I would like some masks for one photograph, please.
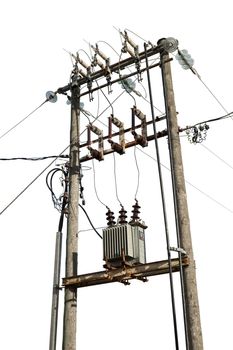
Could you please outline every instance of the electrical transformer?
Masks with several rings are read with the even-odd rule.
[[[131,265],[146,264],[145,241],[145,230],[147,227],[143,222],[139,221],[132,221],[132,222],[121,224],[116,225],[103,229],[103,259],[106,263],[106,267],[114,268],[119,267],[126,265],[133,266]]]

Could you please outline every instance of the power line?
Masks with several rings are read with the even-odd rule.
[[[94,186],[94,190],[98,201],[104,206],[108,209],[108,206],[101,200],[100,199],[98,195],[96,184],[96,175],[94,161],[92,158],[92,164],[93,174]]]
[[[47,102],[50,100],[47,99],[36,108],[26,116],[18,122],[5,132],[1,135],[0,134],[0,139],[1,139],[13,130],[24,121],[28,118],[40,108]]]
[[[135,193],[135,199],[137,202],[137,196],[139,188],[140,180],[140,172],[137,158],[136,153],[136,149],[137,149],[135,145],[134,150],[134,154],[135,162],[137,170],[138,175],[137,178],[137,185]]]
[[[5,158],[0,158],[0,161],[13,161],[17,160],[32,161],[39,161],[53,158],[57,159],[58,158],[69,158],[69,155],[52,155],[50,156],[34,157],[21,157]]]
[[[173,320],[174,334],[176,350],[179,350],[179,339],[177,325],[177,318],[176,311],[175,298],[173,280],[173,276],[171,264],[170,241],[168,225],[167,216],[167,211],[165,197],[163,182],[163,178],[162,173],[160,159],[160,154],[157,136],[156,123],[154,114],[153,101],[153,97],[152,92],[150,75],[148,63],[147,49],[147,45],[148,44],[144,43],[145,56],[147,72],[147,79],[149,95],[150,102],[151,108],[151,113],[153,122],[153,126],[155,146],[156,156],[158,160],[157,164],[158,170],[160,188],[160,192],[162,204],[163,212],[164,230],[166,241],[167,251],[167,255],[169,268],[169,272],[170,290],[171,296],[172,312]]]
[[[231,165],[222,158],[219,156],[214,152],[202,143],[200,145],[206,149],[206,150],[212,154],[222,162],[226,165],[233,170],[233,166]]]
[[[185,64],[187,65],[194,75],[196,75],[199,80],[200,80],[203,85],[212,96],[215,100],[220,106],[224,111],[224,112],[228,114],[228,111],[224,106],[213,92],[207,85],[203,80],[197,70],[193,68],[185,58],[186,57],[181,57],[185,60]],[[232,120],[232,115],[231,118]],[[179,53],[179,50],[178,51]],[[173,55],[174,57],[174,54]]]
[[[227,207],[223,204],[217,200],[213,197],[208,194],[190,182],[186,179],[185,178],[185,182],[192,187],[211,200],[229,212],[233,214],[233,210]],[[150,158],[154,161],[157,162],[157,160],[152,156],[145,152],[140,148],[137,147],[138,150]],[[171,171],[169,167],[168,167],[162,163],[160,163],[162,167],[169,171]]]

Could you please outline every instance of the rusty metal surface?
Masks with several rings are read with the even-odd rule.
[[[63,278],[63,286],[68,287],[72,286],[78,288],[89,286],[114,282],[119,282],[126,283],[132,279],[144,279],[147,277],[158,275],[165,274],[169,272],[169,267],[168,260],[159,261],[130,267],[124,266],[125,267],[109,270],[107,270],[91,273],[81,275],[67,278]],[[179,259],[172,259],[171,261],[172,271],[175,272],[179,271],[180,267],[179,263]],[[188,257],[182,257],[182,266],[189,266],[189,261]]]

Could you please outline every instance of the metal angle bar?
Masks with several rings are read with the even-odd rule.
[[[134,57],[130,57],[126,59],[113,64],[109,66],[110,71],[113,72],[117,72],[122,69],[136,62]],[[95,80],[106,75],[106,69],[102,69],[98,71],[91,74],[90,77],[93,80]],[[159,45],[150,49],[149,49],[147,54],[148,56],[149,57],[153,55],[157,54],[162,50],[162,46]],[[70,83],[65,86],[60,88],[58,88],[57,92],[59,93],[63,93],[68,91],[69,89],[70,91]],[[80,78],[82,79],[79,79],[79,84],[80,86],[86,83],[88,79],[84,78]],[[139,54],[139,59],[141,60],[145,58],[145,53],[144,51],[140,53]]]
[[[109,270],[107,270],[91,273],[65,278],[63,278],[63,286],[68,288],[71,287],[78,288],[96,285],[109,283],[116,282],[124,282],[133,279],[140,279],[143,277],[147,277],[169,273],[169,267],[168,260],[164,260],[160,261],[134,266],[132,267],[123,266],[125,267]],[[179,271],[179,259],[171,259],[171,265],[173,272]],[[189,260],[187,256],[182,258],[182,266],[189,266]]]
[[[87,155],[80,158],[80,163],[82,163],[88,161],[95,158],[90,155]],[[138,142],[136,141],[131,141],[125,144],[125,149],[138,145]],[[164,130],[157,133],[157,139],[162,137],[167,136],[167,132],[168,131]],[[103,151],[103,155],[107,155],[112,153],[115,152],[113,149],[107,149]],[[153,134],[148,136],[147,137],[147,141],[150,141],[155,139],[155,135]]]
[[[136,71],[125,75],[122,77],[111,81],[111,85],[112,85],[123,80],[138,74],[138,72]],[[110,83],[106,83],[104,84],[99,86],[95,88],[91,89],[91,92],[94,92],[98,90],[108,86],[109,84]],[[156,63],[156,64],[150,66],[148,69],[151,69],[160,66],[160,63]],[[90,92],[88,91],[83,92],[85,93],[80,94],[79,98],[80,97],[87,95]],[[143,68],[139,71],[142,73],[146,71],[147,69],[148,68]],[[172,60],[171,58],[169,61]]]

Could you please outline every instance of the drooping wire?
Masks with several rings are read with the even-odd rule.
[[[110,107],[112,110],[112,115],[114,115],[114,111],[112,103],[110,101],[102,89],[100,89],[101,92],[105,98],[108,102]],[[97,80],[96,82],[97,86],[99,86]]]
[[[79,204],[79,207],[82,209],[86,216],[90,224],[97,235],[102,239],[102,237],[97,230],[93,224],[87,212],[81,204]]]
[[[97,200],[105,207],[107,208],[105,209],[109,209],[109,207],[100,199],[97,191],[96,180],[96,173],[95,168],[94,161],[92,158],[92,163],[93,175],[94,189],[96,196]]]
[[[118,191],[117,181],[116,174],[116,165],[115,152],[111,153],[113,154],[114,166],[114,173],[115,189],[116,197],[121,207],[123,207],[123,206],[119,198]],[[112,115],[114,115],[114,109],[112,104],[109,99],[108,99],[106,95],[102,90],[103,89],[100,89],[102,93],[108,102],[112,110]]]
[[[119,58],[120,54],[113,48],[113,46],[107,42],[103,40],[99,40],[97,43],[97,44],[100,43],[104,43],[110,47],[118,56]]]
[[[0,134],[0,139],[2,139],[4,137],[13,130],[19,125],[22,123],[34,113],[40,108],[47,102],[50,100],[47,99],[37,107],[31,112],[18,122],[5,132],[1,135]]]
[[[232,210],[208,194],[204,191],[200,189],[186,179],[185,178],[185,182],[189,185],[214,202],[226,210],[231,213],[233,213],[233,210]],[[233,113],[233,112],[230,113],[221,117],[219,117],[211,119],[201,122],[202,123],[206,123],[223,119],[226,119],[230,117]],[[94,119],[92,123],[99,119],[100,116],[103,115],[110,106],[108,105],[105,109],[101,110],[103,111],[95,117],[92,115],[90,116]],[[157,160],[140,148],[136,146],[137,150],[141,152],[146,156],[150,158],[154,161],[157,162]],[[125,91],[123,91],[112,101],[112,105],[113,104],[123,95]],[[161,166],[165,168],[166,170],[171,171],[167,166],[160,162]],[[105,122],[100,121],[99,120],[100,123],[106,127],[108,126],[104,123]],[[154,105],[152,106],[156,109],[157,109]],[[195,125],[201,124],[200,123],[200,122],[196,124]],[[187,129],[185,127],[182,131]],[[86,129],[82,132],[83,133],[84,133]],[[165,113],[161,114],[164,115],[164,114]]]
[[[125,28],[125,30],[131,33],[139,38],[145,43],[145,42],[148,43],[149,43],[149,41],[143,38],[136,33],[129,29]]]
[[[61,172],[64,176],[65,179],[68,173],[63,170],[64,169],[59,168],[55,168],[51,170],[50,170],[47,175],[46,178],[46,184],[48,188],[51,193],[52,200],[55,208],[60,212],[62,211],[62,205],[63,201],[62,196],[57,197],[54,192],[53,187],[53,179],[55,174],[59,172]]]
[[[135,145],[134,150],[134,154],[135,162],[137,170],[137,175],[138,173],[137,180],[137,185],[135,193],[135,201],[137,201],[137,197],[139,188],[140,180],[140,172],[137,158],[136,153],[136,151],[137,149]]]
[[[115,191],[116,197],[121,207],[123,207],[123,206],[119,198],[118,191],[117,177],[116,172],[116,165],[115,152],[111,153],[113,154],[114,165],[113,170],[114,168],[114,177],[115,187]]]
[[[155,145],[157,161],[159,178],[160,186],[161,197],[163,210],[163,214],[165,233],[167,248],[167,252],[169,269],[170,291],[171,295],[172,311],[173,318],[174,334],[175,340],[176,350],[179,350],[179,341],[177,325],[177,321],[176,310],[174,290],[173,279],[172,267],[171,263],[170,240],[168,228],[167,213],[165,199],[163,181],[161,166],[160,161],[160,155],[157,137],[156,123],[154,114],[153,101],[152,91],[151,87],[149,67],[148,60],[147,49],[147,45],[148,44],[144,43],[145,57],[148,87],[151,104],[151,111],[153,123],[153,129],[155,137]]]
[[[121,74],[120,67],[120,63],[123,52],[121,52],[121,54],[119,56],[118,66],[119,66],[118,74],[122,85],[124,88],[124,92],[127,92],[134,101],[134,105],[136,106],[136,100],[135,98],[127,88],[125,84],[124,80]]]

